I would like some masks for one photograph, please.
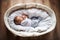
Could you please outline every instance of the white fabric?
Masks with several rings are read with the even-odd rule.
[[[27,18],[21,22],[21,25],[24,26],[31,26],[31,22],[33,22],[29,19]]]
[[[47,12],[40,10],[36,9],[32,8],[34,9],[23,10],[19,10],[14,12],[8,17],[9,23],[11,27],[12,28],[16,30],[25,30],[27,33],[27,31],[30,32],[34,31],[32,32],[36,31],[41,30],[39,31],[44,31],[48,29],[50,26],[51,28],[52,22],[51,18],[47,13]],[[16,25],[14,22],[15,15],[16,16],[18,16],[22,14],[22,12],[28,13],[27,14],[29,17],[30,18],[33,16],[40,16],[41,17],[40,20],[41,18],[43,19],[39,21],[39,20],[34,20],[28,19],[28,18],[21,23],[21,25]],[[27,21],[27,25],[26,23]],[[34,23],[35,23],[35,24],[34,25]],[[24,26],[21,26],[22,25]],[[36,28],[36,26],[37,26],[37,27]]]

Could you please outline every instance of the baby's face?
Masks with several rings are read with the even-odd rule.
[[[22,21],[28,17],[28,16],[24,14],[21,16],[16,16],[14,20],[15,24],[19,25],[19,23],[20,25]]]
[[[24,14],[22,14],[22,17],[23,19],[28,18],[28,15]]]

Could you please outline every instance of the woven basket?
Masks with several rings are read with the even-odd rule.
[[[39,36],[47,33],[51,31],[55,28],[56,22],[56,17],[54,11],[48,7],[44,5],[37,3],[29,3],[23,4],[24,3],[20,4],[17,4],[11,7],[5,12],[4,19],[5,24],[8,29],[9,30],[14,34],[18,36],[27,37],[35,36]],[[41,8],[46,10],[50,15],[52,19],[53,23],[51,27],[47,30],[43,32],[40,33],[36,32],[31,33],[29,32],[20,32],[13,29],[12,29],[8,23],[8,22],[7,18],[12,11],[22,8],[31,8],[32,7],[37,8]]]

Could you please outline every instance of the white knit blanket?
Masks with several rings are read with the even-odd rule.
[[[24,30],[26,32],[39,32],[43,31],[48,30],[49,26],[50,28],[52,24],[52,22],[51,18],[47,12],[39,9],[31,8],[33,9],[22,10],[18,10],[14,12],[12,12],[10,16],[8,18],[9,26],[10,24],[11,28],[15,29],[13,30],[19,30],[17,31]],[[26,20],[30,23],[27,23],[31,26],[26,26],[16,25],[14,22],[14,18],[17,16],[21,15],[23,11],[24,12],[29,16],[30,19],[32,16],[39,16],[40,18],[39,22],[37,22],[39,20],[34,21],[37,23],[36,24],[32,24],[34,23],[33,19],[32,21]],[[38,25],[35,27],[33,26]],[[22,22],[22,24],[23,24],[23,23]]]

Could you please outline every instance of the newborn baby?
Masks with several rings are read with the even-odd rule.
[[[22,14],[22,16],[16,16],[14,19],[15,24],[17,25],[21,24],[21,22],[27,18],[29,17],[25,14]]]
[[[14,20],[15,24],[18,25],[27,26],[31,26],[31,19],[28,18],[28,15],[24,14],[21,15],[23,16],[16,16]]]
[[[29,20],[28,15],[24,14],[21,15],[23,16],[16,16],[14,20],[14,21],[16,25],[27,26],[31,26],[35,28],[38,24],[38,20],[32,18],[30,19]]]

